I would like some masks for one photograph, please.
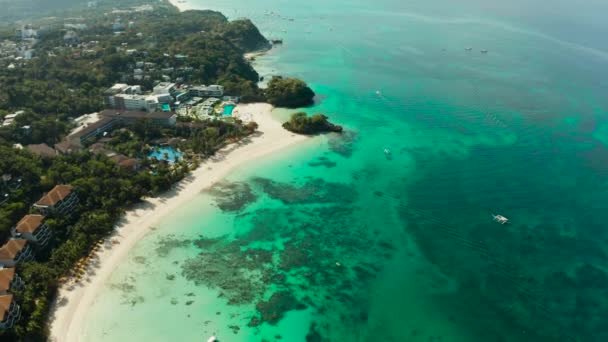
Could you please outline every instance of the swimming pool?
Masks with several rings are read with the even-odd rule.
[[[166,160],[170,164],[175,163],[176,157],[179,161],[183,156],[183,153],[178,151],[169,145],[165,147],[155,147],[148,155],[148,157],[158,160]]]
[[[223,114],[224,116],[228,116],[232,115],[232,113],[235,107],[235,105],[225,105],[223,109]]]

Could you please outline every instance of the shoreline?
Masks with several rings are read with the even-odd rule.
[[[180,3],[179,0],[167,0],[168,2],[169,3],[176,8],[181,12],[191,9],[188,5],[190,4],[186,3]]]
[[[244,140],[227,146],[201,164],[197,169],[192,171],[186,178],[174,185],[172,189],[157,197],[144,199],[142,203],[127,211],[116,226],[115,233],[105,239],[102,249],[95,253],[91,264],[87,269],[84,279],[77,285],[71,280],[60,287],[49,317],[50,341],[73,342],[81,342],[83,322],[90,307],[109,277],[136,244],[160,221],[178,207],[200,194],[200,191],[222,180],[234,169],[241,166],[308,140],[308,137],[294,134],[282,128],[281,123],[272,117],[273,106],[265,103],[238,105],[235,110],[235,116],[241,116],[245,121],[254,120],[259,126],[258,131]]]

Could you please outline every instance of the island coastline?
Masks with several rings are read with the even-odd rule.
[[[235,116],[254,121],[259,125],[258,132],[243,141],[226,146],[213,157],[203,163],[185,179],[175,185],[172,189],[159,197],[149,198],[126,213],[118,225],[114,234],[106,239],[102,247],[94,256],[96,267],[90,266],[82,282],[77,284],[72,282],[64,284],[60,289],[49,320],[52,341],[72,342],[81,341],[83,322],[89,309],[108,278],[129,252],[159,221],[181,205],[195,197],[204,189],[225,178],[232,170],[305,141],[310,138],[289,132],[282,127],[280,122],[271,117],[272,106],[264,103],[239,105],[235,111]]]

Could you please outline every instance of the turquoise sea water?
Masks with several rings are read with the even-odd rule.
[[[608,201],[608,80],[607,5],[597,0],[576,4],[565,1],[458,1],[348,1],[220,0],[214,2],[190,1],[192,7],[219,9],[231,18],[250,17],[268,37],[284,38],[284,44],[256,62],[261,76],[280,74],[305,78],[319,95],[318,104],[306,111],[324,113],[348,129],[342,137],[327,136],[235,171],[227,181],[207,191],[160,223],[155,231],[137,245],[123,265],[117,269],[92,308],[87,321],[87,341],[201,341],[216,332],[222,341],[583,341],[608,341],[608,230],[603,218]],[[503,226],[491,221],[492,211],[510,217],[512,224]]]

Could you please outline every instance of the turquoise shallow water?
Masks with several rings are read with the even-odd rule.
[[[91,310],[87,322],[88,341],[125,340],[138,341],[201,340],[216,332],[222,341],[600,341],[608,340],[608,293],[607,232],[602,217],[607,206],[608,136],[608,56],[605,38],[608,26],[602,17],[607,5],[597,2],[574,5],[562,0],[549,7],[539,1],[461,1],[457,6],[446,1],[311,1],[298,3],[278,0],[219,0],[209,5],[233,18],[250,16],[267,36],[283,38],[285,44],[255,62],[261,76],[281,74],[305,78],[319,95],[318,104],[306,111],[323,112],[348,129],[344,137],[326,136],[236,171],[227,181],[201,195],[166,219],[134,249],[125,264],[118,268]],[[508,216],[513,223],[504,227],[491,221],[492,211]],[[204,8],[208,2],[190,1],[193,7]]]

